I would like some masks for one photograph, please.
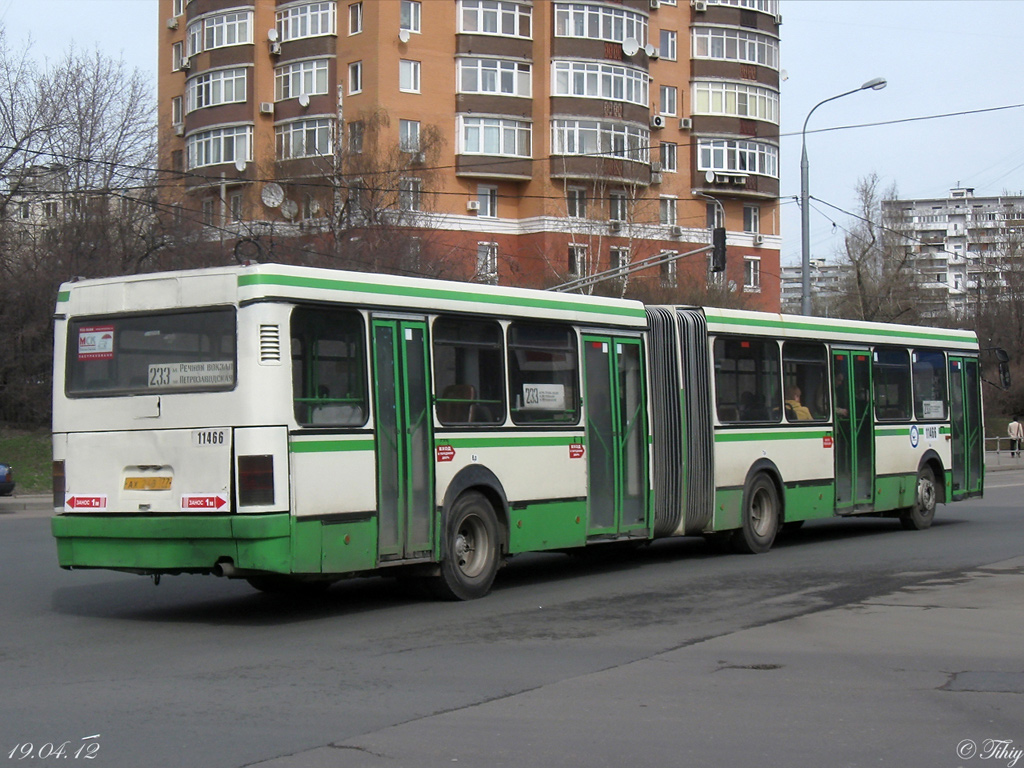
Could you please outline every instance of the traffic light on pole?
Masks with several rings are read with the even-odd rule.
[[[723,227],[715,227],[712,232],[712,264],[711,271],[716,272],[723,272],[726,268],[726,229]]]

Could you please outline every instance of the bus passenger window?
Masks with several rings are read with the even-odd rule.
[[[900,348],[875,347],[873,359],[873,386],[876,418],[880,421],[907,421],[911,420],[911,389],[910,362],[907,350]]]
[[[826,421],[829,415],[829,391],[828,354],[824,344],[812,342],[788,342],[783,343],[783,375],[787,421]]]
[[[947,401],[946,366],[944,353],[936,350],[918,349],[913,351],[913,383],[915,410],[918,420],[944,420],[947,414]]]
[[[359,427],[365,424],[368,416],[366,378],[365,338],[362,321],[358,313],[345,311],[305,308],[296,308],[291,317],[293,395],[295,418],[300,425],[315,426]]]
[[[577,344],[575,333],[567,326],[524,323],[513,323],[509,329],[509,398],[513,423],[519,424],[574,424],[578,422],[580,404]]]
[[[782,415],[782,405],[778,343],[774,339],[751,338],[717,337],[714,343],[715,389],[718,420],[723,423],[780,422]]]
[[[494,425],[505,421],[505,400],[502,329],[497,322],[458,318],[439,318],[434,323],[433,336],[434,386],[437,418],[443,425]]]

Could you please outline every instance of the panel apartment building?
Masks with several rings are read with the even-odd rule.
[[[709,226],[723,222],[727,232],[729,286],[750,295],[756,308],[779,309],[779,27],[778,0],[329,0],[160,0],[159,122],[165,203],[215,231],[250,235],[271,223],[276,233],[354,232],[369,221],[389,223],[409,236],[403,248],[423,240],[425,261],[458,255],[464,279],[547,287],[669,251],[684,254],[711,244]],[[636,276],[662,286],[709,279],[707,252],[664,263]]]

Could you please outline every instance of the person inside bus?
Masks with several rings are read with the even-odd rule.
[[[812,416],[809,408],[801,403],[801,389],[794,385],[786,389],[785,397],[785,401],[787,416],[788,420],[811,420]]]

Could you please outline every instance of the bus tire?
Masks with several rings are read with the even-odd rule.
[[[437,597],[449,600],[468,600],[483,597],[488,593],[501,563],[501,541],[500,528],[492,505],[484,495],[477,491],[467,491],[460,495],[452,505],[446,517],[444,540],[444,549],[440,566],[440,574],[434,578],[432,586]]]
[[[924,530],[930,527],[933,521],[937,503],[937,491],[934,470],[928,465],[924,465],[918,472],[913,506],[906,508],[901,514],[899,519],[903,528],[907,530]]]
[[[743,496],[742,526],[733,532],[732,544],[735,551],[745,554],[759,554],[767,552],[771,547],[778,531],[781,518],[779,496],[774,482],[765,472],[759,472],[749,481]]]

